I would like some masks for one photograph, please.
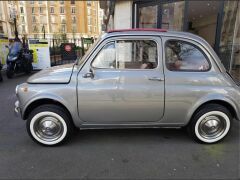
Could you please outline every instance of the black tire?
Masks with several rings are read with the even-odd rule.
[[[220,141],[224,139],[230,130],[231,126],[231,123],[233,118],[229,110],[225,107],[221,105],[217,104],[207,104],[199,109],[193,116],[190,122],[187,127],[187,130],[190,135],[196,142],[201,143],[212,144]],[[220,127],[222,126],[222,130],[219,128],[219,132],[217,131],[215,132],[216,136],[215,134],[214,136],[214,130],[218,130],[217,129],[216,127]],[[206,133],[206,129],[208,132],[208,130],[213,131],[212,135]],[[214,113],[215,115],[217,117],[214,117]],[[208,126],[211,124],[213,126]],[[218,122],[216,125],[216,121]],[[205,118],[203,117],[206,116]],[[204,130],[204,126],[205,130]]]
[[[0,71],[0,82],[4,81],[3,80],[1,73]]]
[[[6,70],[6,72],[7,78],[12,79],[14,75],[14,71],[13,70],[9,68],[9,69]]]
[[[25,71],[26,74],[30,74],[32,72],[33,68],[32,64],[30,63],[28,63],[25,68],[26,68]]]
[[[28,134],[33,140],[39,144],[46,146],[54,146],[59,145],[63,143],[68,140],[74,131],[75,128],[73,124],[70,116],[67,111],[63,108],[59,106],[50,104],[46,104],[48,105],[42,105],[36,108],[29,114],[26,125]],[[37,134],[34,129],[34,126],[39,127],[44,127],[42,126],[37,126],[39,120],[36,120],[36,117],[44,113],[48,113],[46,114],[52,113],[54,116],[49,115],[51,116],[48,117],[53,117],[59,120],[59,124],[61,124],[64,132],[63,133],[59,138],[54,141],[49,142],[43,139],[41,139],[40,135]],[[60,118],[61,117],[60,119],[56,118],[55,115],[53,114],[57,114]],[[44,119],[43,117],[41,120]],[[45,117],[47,116],[42,116]]]

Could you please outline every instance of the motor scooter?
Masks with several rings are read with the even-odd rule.
[[[6,46],[8,49],[9,47],[9,52],[7,58],[7,67],[6,74],[8,78],[12,78],[14,76],[15,72],[16,74],[24,72],[27,74],[30,74],[33,69],[32,63],[33,61],[33,51],[26,48],[23,48],[22,43],[18,41],[15,41],[10,47]]]

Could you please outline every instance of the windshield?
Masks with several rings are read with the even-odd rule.
[[[13,42],[13,43],[10,47],[9,54],[13,56],[18,54],[22,48],[22,43],[20,42]]]
[[[91,46],[87,51],[82,58],[78,58],[77,63],[77,65],[81,65],[85,60],[86,58],[92,50],[98,43],[101,39],[101,35]]]

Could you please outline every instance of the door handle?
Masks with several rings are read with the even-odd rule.
[[[159,77],[151,77],[149,78],[148,79],[148,80],[155,81],[164,81],[164,79]]]

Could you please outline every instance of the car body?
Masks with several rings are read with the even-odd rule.
[[[187,126],[194,137],[201,142],[212,143],[219,141],[226,135],[230,127],[230,119],[240,119],[240,89],[223,66],[217,55],[208,43],[198,36],[188,33],[167,31],[159,29],[134,29],[130,30],[116,30],[102,35],[80,61],[74,64],[53,67],[39,72],[30,77],[27,82],[15,87],[18,100],[15,105],[15,111],[19,113],[24,120],[28,120],[27,126],[30,136],[40,144],[49,145],[55,145],[65,140],[70,126],[82,129],[99,128],[172,127],[183,127]],[[201,130],[202,134],[214,129],[220,126],[219,134],[214,136],[210,133],[205,137],[198,134]],[[55,133],[63,134],[65,126],[67,130],[62,138],[57,137],[53,140],[50,136]],[[58,121],[58,115],[67,117]],[[48,112],[56,114],[48,118]],[[202,124],[199,119],[206,118]],[[62,121],[68,121],[63,126]],[[59,114],[61,110],[65,115]],[[229,119],[225,123],[225,117]]]

